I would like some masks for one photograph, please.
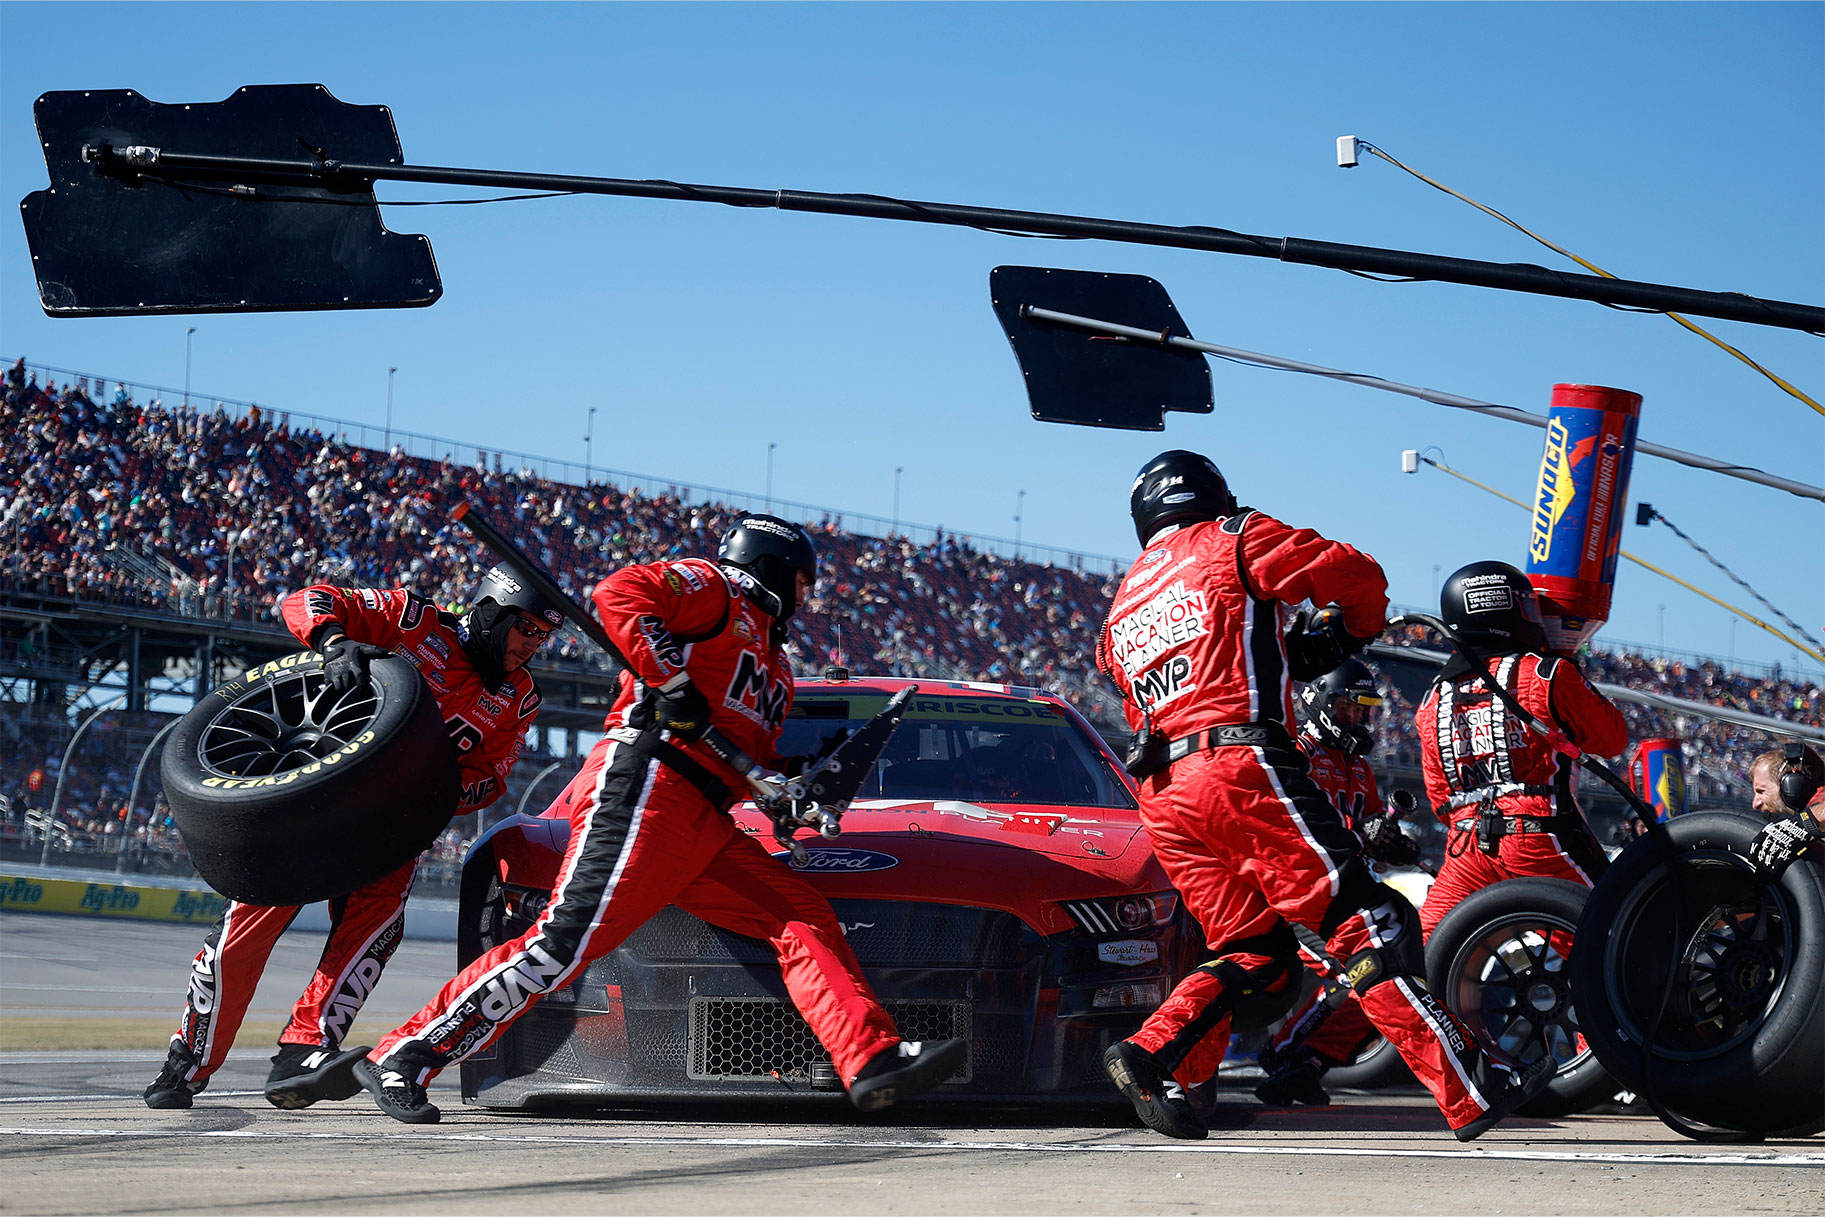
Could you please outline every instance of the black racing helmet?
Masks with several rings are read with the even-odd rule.
[[[1169,450],[1154,457],[1141,468],[1132,485],[1130,510],[1140,544],[1144,547],[1162,529],[1172,524],[1218,519],[1234,513],[1237,503],[1220,471],[1206,456],[1183,450]]]
[[[798,608],[796,574],[802,573],[817,581],[817,549],[809,532],[801,525],[771,515],[755,514],[742,517],[722,538],[718,551],[718,563],[742,570],[778,601],[779,611],[773,614],[778,624],[788,620]]]
[[[564,623],[564,615],[558,607],[535,589],[511,565],[499,564],[484,575],[473,596],[468,611],[459,623],[459,632],[466,652],[490,683],[498,683],[506,674],[506,652],[513,626],[521,615],[528,616],[545,629],[554,630]]]
[[[1374,749],[1374,711],[1383,704],[1375,676],[1365,664],[1352,658],[1306,685],[1300,693],[1300,700],[1312,729],[1322,743],[1354,756],[1365,756]]]
[[[1548,645],[1536,591],[1522,572],[1510,564],[1492,560],[1473,563],[1459,569],[1446,580],[1441,591],[1440,616],[1460,641],[1487,655],[1503,655],[1545,651]]]

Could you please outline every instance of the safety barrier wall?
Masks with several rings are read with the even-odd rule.
[[[202,885],[184,885],[181,880],[170,880],[167,887],[120,881],[120,876],[35,867],[13,867],[0,871],[0,913],[35,913],[109,919],[178,922],[209,926],[219,917],[228,901]],[[408,903],[405,930],[406,937],[435,941],[452,941],[456,938],[457,903],[452,900],[424,899]],[[291,928],[326,933],[330,927],[327,903],[303,907]]]

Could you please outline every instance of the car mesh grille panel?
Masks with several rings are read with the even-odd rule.
[[[693,1080],[756,1080],[777,1077],[784,1082],[809,1082],[811,1065],[830,1058],[797,1011],[790,1004],[771,998],[695,998],[690,1003],[689,1062],[688,1076]],[[883,1002],[903,1038],[913,1041],[960,1037],[970,1044],[970,1057],[949,1082],[968,1082],[973,1075],[976,1046],[971,1038],[971,1007],[968,1001],[888,1000]]]
[[[675,1071],[684,1068],[686,1057],[686,1037],[681,1034],[681,1021],[676,1011],[660,1010],[639,1010],[630,1008],[625,1011],[631,1062],[641,1068]]]
[[[569,1016],[542,1017],[535,1011],[521,1018],[513,1027],[511,1039],[513,1057],[518,1073],[542,1069],[574,1077],[584,1077],[590,1075],[579,1054],[578,1045],[573,1035],[575,1024]]]
[[[966,906],[887,901],[839,900],[832,903],[849,945],[864,966],[1006,968],[1021,963],[1022,922],[1014,914]],[[706,962],[773,963],[776,957],[766,942],[718,929],[675,907],[668,907],[634,933],[622,948],[645,962]]]
[[[977,1018],[971,1039],[971,1060],[973,1074],[979,1077],[994,1077],[1019,1074],[1025,1070],[1027,1044],[1030,1027],[1024,1014],[1000,1014],[990,1013]]]

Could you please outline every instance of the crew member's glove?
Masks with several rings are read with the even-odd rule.
[[[1372,642],[1374,637],[1358,638],[1345,629],[1342,609],[1332,604],[1309,616],[1303,608],[1296,613],[1285,635],[1289,674],[1296,680],[1306,684],[1333,670]]]
[[[1808,812],[1799,812],[1773,819],[1759,831],[1750,846],[1750,858],[1764,874],[1771,878],[1777,877],[1810,847],[1825,839],[1825,833]]]
[[[391,652],[382,647],[356,642],[344,634],[336,634],[322,645],[321,652],[324,657],[323,670],[327,689],[338,697],[366,684],[369,678],[369,665],[372,660],[388,656]]]
[[[1418,846],[1401,831],[1395,815],[1386,812],[1364,817],[1359,830],[1365,844],[1365,851],[1370,858],[1390,866],[1409,866],[1417,863],[1421,856]]]
[[[705,696],[694,686],[686,675],[680,674],[664,687],[658,690],[654,699],[655,724],[672,733],[675,738],[690,740],[700,739],[709,728],[711,708]]]

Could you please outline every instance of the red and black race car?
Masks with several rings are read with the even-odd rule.
[[[829,897],[872,986],[908,1039],[965,1038],[968,1064],[933,1096],[964,1100],[1122,1102],[1099,1065],[1106,1044],[1130,1033],[1163,999],[1200,944],[1141,830],[1133,786],[1114,754],[1074,709],[1050,693],[1010,686],[920,681],[903,719],[832,841],[807,836],[804,870]],[[461,1066],[464,1100],[487,1107],[521,1109],[710,1097],[757,1100],[840,1098],[843,1090],[826,1055],[787,999],[769,946],[717,928],[669,907],[571,985],[533,1007],[489,1050]],[[464,962],[526,929],[546,901],[570,830],[564,818],[507,819],[475,843],[465,863],[458,950]],[[787,754],[811,752],[837,728],[857,729],[909,682],[897,679],[801,680],[780,749]],[[745,830],[771,842],[772,823],[750,804],[732,812]]]

